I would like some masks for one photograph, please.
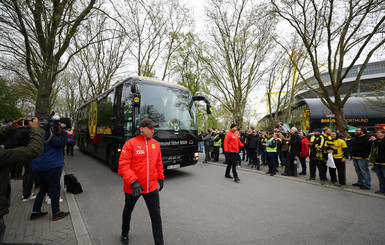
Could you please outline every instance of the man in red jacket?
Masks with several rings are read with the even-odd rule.
[[[125,203],[123,214],[121,241],[124,245],[129,243],[128,235],[130,228],[130,224],[131,214],[137,201],[142,193],[150,214],[152,225],[153,235],[155,244],[164,244],[163,238],[161,217],[160,212],[159,193],[162,190],[164,177],[163,170],[162,158],[159,144],[156,140],[152,139],[154,132],[154,128],[159,126],[150,119],[144,119],[140,124],[140,134],[127,141],[123,147],[119,161],[119,165],[118,172],[122,177],[124,181]],[[159,183],[159,192],[158,190],[158,181]]]
[[[224,144],[224,150],[228,155],[228,160],[225,175],[226,178],[233,178],[230,174],[230,170],[232,167],[232,171],[234,176],[234,180],[237,184],[240,180],[236,171],[237,161],[237,156],[239,153],[239,147],[244,147],[237,134],[236,133],[237,127],[236,123],[231,125],[231,130],[225,135]]]

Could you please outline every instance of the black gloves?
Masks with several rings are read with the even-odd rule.
[[[142,186],[141,186],[137,180],[132,184],[132,188],[133,194],[131,194],[135,197],[139,197],[141,194],[141,190],[144,190]]]
[[[163,188],[164,180],[160,179],[158,179],[159,189],[159,193]]]

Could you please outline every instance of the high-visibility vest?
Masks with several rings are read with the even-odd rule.
[[[174,126],[178,126],[178,122],[174,122],[170,121],[168,122],[168,126],[172,126],[170,127]]]
[[[221,139],[220,139],[217,141],[215,141],[216,138],[219,137],[219,134],[218,134],[214,136],[214,140],[213,146],[221,146]]]
[[[274,148],[270,147],[271,146],[266,146],[266,152],[271,152],[276,153],[277,151],[277,143]],[[266,143],[271,142],[274,140],[274,137],[272,137],[266,141]]]

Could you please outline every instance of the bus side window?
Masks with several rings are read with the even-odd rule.
[[[124,120],[125,136],[131,137],[132,135],[133,120],[132,115],[133,117],[133,111],[132,100],[128,100],[124,102],[123,110]]]

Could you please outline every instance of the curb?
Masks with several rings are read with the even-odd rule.
[[[292,177],[279,175],[275,175],[271,177],[276,177],[290,180],[298,182],[310,184],[318,186],[320,186],[337,190],[343,191],[350,192],[363,195],[377,198],[381,199],[385,199],[385,195],[379,195],[372,193],[370,193],[354,189],[345,187],[343,189],[337,186],[328,185],[324,185],[322,186],[320,183],[312,181],[308,181],[300,179],[296,177]],[[262,171],[258,170],[254,170],[240,167],[236,169],[238,170],[259,174],[263,175],[267,175]],[[226,167],[227,165],[218,163],[208,162],[208,164],[218,166]]]
[[[74,230],[77,242],[78,245],[91,245],[93,244],[88,231],[85,224],[83,217],[80,211],[76,200],[74,196],[74,194],[67,193],[66,189],[64,192],[66,197],[67,203],[70,213],[70,215]],[[66,170],[65,173],[66,175]],[[64,182],[63,185],[64,187]]]

